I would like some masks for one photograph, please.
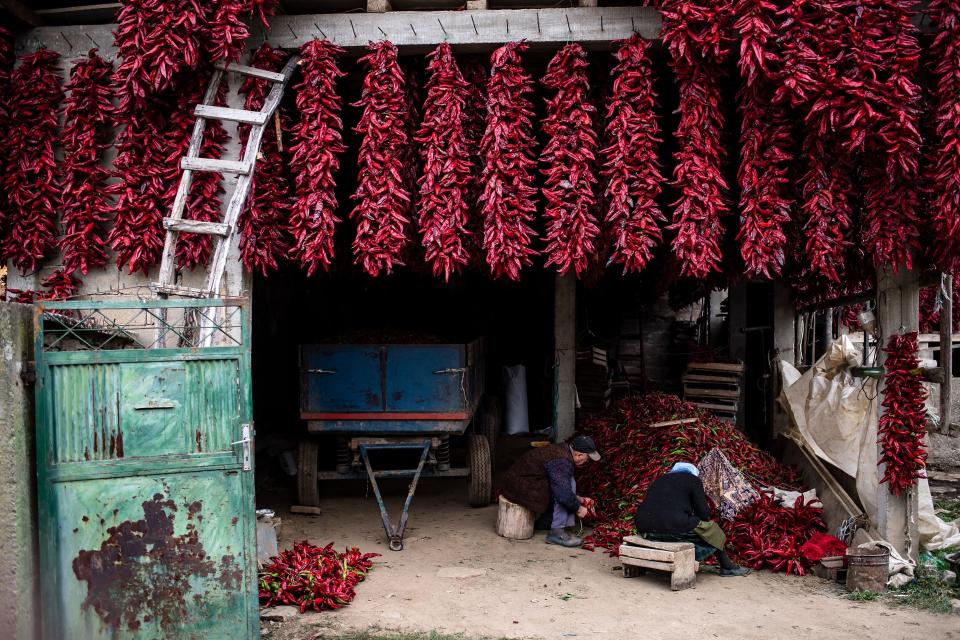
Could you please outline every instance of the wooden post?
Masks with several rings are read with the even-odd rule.
[[[940,386],[940,432],[948,435],[952,422],[952,374],[953,365],[952,361],[953,347],[952,343],[953,321],[952,317],[953,279],[952,274],[944,274],[944,287],[947,295],[941,308],[940,341],[940,354],[944,377],[944,381]]]
[[[466,10],[488,10],[488,0],[467,0],[466,5]]]
[[[890,336],[903,332],[917,331],[919,324],[919,274],[901,266],[897,273],[888,268],[878,273],[877,304],[876,314],[882,335],[879,336],[879,364],[883,366],[885,355],[882,350],[886,345]],[[890,493],[887,485],[880,482],[885,468],[879,464],[876,471],[877,505],[877,527],[879,534],[904,556],[916,560],[919,552],[918,503],[915,487],[905,495],[895,496]],[[880,393],[875,402],[883,402],[883,380]],[[877,412],[878,417],[882,412],[882,405]],[[878,457],[882,452],[878,442]]]
[[[368,13],[383,13],[392,11],[392,6],[390,0],[367,0],[367,7],[366,9]]]
[[[510,539],[522,540],[531,538],[534,534],[534,521],[533,514],[527,509],[500,496],[499,501],[499,508],[496,523],[496,533],[502,537]]]
[[[554,385],[554,441],[559,442],[565,440],[574,434],[575,426],[575,411],[576,395],[575,382],[576,350],[576,279],[572,272],[563,276],[557,275],[555,279],[555,309],[554,326],[555,348]]]

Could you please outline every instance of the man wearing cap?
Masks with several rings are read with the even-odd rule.
[[[584,518],[587,514],[589,499],[577,495],[574,471],[591,460],[596,461],[601,459],[594,442],[589,436],[577,435],[567,443],[560,443],[534,448],[522,456],[500,479],[498,492],[507,499],[526,508],[537,517],[550,518],[550,530],[545,539],[547,543],[571,547],[579,547],[583,540],[565,529],[573,525],[576,517]]]

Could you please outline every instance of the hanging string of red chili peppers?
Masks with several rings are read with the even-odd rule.
[[[673,223],[669,228],[677,232],[671,244],[683,275],[704,279],[712,272],[721,272],[721,243],[724,233],[722,218],[728,213],[727,188],[722,169],[726,154],[720,137],[724,124],[719,83],[722,72],[721,63],[730,53],[733,13],[728,3],[699,3],[689,0],[665,0],[660,7],[663,20],[661,36],[669,50],[680,93],[680,118],[675,136],[680,146],[674,155],[676,163],[673,183],[679,194],[674,206]]]
[[[481,146],[484,130],[487,105],[487,95],[486,90],[489,74],[483,58],[479,56],[469,56],[461,61],[460,66],[463,71],[463,76],[468,85],[464,111],[464,132],[470,161],[471,173],[468,200],[469,210],[467,228],[470,234],[465,243],[470,259],[471,266],[480,267],[484,258],[482,251],[484,233],[480,199],[483,192],[482,174],[484,169],[484,162]]]
[[[282,106],[278,111],[281,132],[276,131],[276,119],[269,124],[262,138],[259,158],[256,165],[247,206],[240,220],[240,237],[239,244],[241,260],[248,271],[260,271],[265,277],[269,271],[278,269],[278,263],[291,251],[292,241],[288,226],[292,206],[291,187],[279,138],[283,133],[291,130],[289,119]],[[257,111],[261,109],[273,84],[267,80],[249,77],[239,86],[239,93],[245,96],[244,109]],[[288,55],[282,50],[265,43],[251,55],[249,65],[263,70],[280,71]],[[245,125],[239,128],[240,146],[245,147],[250,127]]]
[[[956,198],[960,190],[960,3],[956,0],[931,0],[927,13],[936,29],[936,38],[931,46],[930,69],[934,81],[932,90],[933,120],[935,131],[926,183],[930,198],[929,211],[936,264],[941,270],[960,272],[960,199]]]
[[[738,64],[742,83],[737,95],[741,123],[740,132],[741,160],[738,170],[741,224],[737,238],[740,244],[745,274],[751,277],[773,278],[780,275],[785,262],[787,237],[785,229],[790,221],[792,199],[789,194],[788,168],[793,160],[792,122],[784,105],[773,101],[774,85],[770,80],[772,67],[778,63],[777,54],[771,50],[771,42],[779,29],[775,16],[776,6],[764,0],[740,0],[736,6],[737,22],[733,25],[740,37],[740,56]]]
[[[325,40],[315,40],[300,47],[303,80],[295,86],[297,108],[300,115],[299,123],[294,127],[291,164],[296,183],[296,200],[292,206],[290,226],[294,239],[293,254],[310,275],[318,268],[326,270],[330,267],[334,254],[334,240],[335,226],[340,220],[336,215],[337,206],[334,175],[339,167],[339,156],[344,150],[341,134],[343,125],[340,116],[342,101],[337,91],[336,80],[344,75],[337,67],[336,58],[344,53],[342,49]]]
[[[356,105],[363,108],[363,114],[355,130],[361,137],[358,159],[360,174],[358,187],[353,197],[357,204],[350,217],[358,222],[353,248],[356,261],[371,276],[391,273],[394,266],[402,264],[410,237],[410,222],[409,215],[411,195],[406,185],[404,160],[409,152],[407,90],[404,77],[397,62],[397,48],[387,40],[370,44],[370,52],[359,60],[369,69],[364,79],[362,97]]]
[[[24,272],[37,271],[44,260],[56,246],[56,218],[62,195],[53,146],[58,137],[58,107],[64,95],[58,68],[59,54],[46,49],[41,50],[21,57],[20,64],[11,74],[10,126],[5,144],[8,150],[3,185],[7,193],[10,218],[1,253],[9,258],[13,266]]]
[[[0,133],[6,141],[10,122],[10,107],[11,91],[10,80],[15,60],[13,49],[12,34],[5,28],[0,25]],[[3,246],[10,212],[5,187],[0,192],[0,264],[7,262]],[[7,167],[7,151],[5,147],[0,147],[0,182]]]
[[[661,192],[662,178],[657,153],[661,141],[655,109],[657,98],[653,88],[653,73],[649,52],[650,44],[636,35],[620,45],[615,55],[618,63],[611,72],[614,77],[612,98],[607,109],[606,146],[603,150],[602,174],[606,181],[605,196],[607,207],[604,221],[612,237],[613,250],[609,263],[623,265],[623,274],[642,271],[653,257],[653,252],[662,240],[661,225],[667,221],[656,201]]]
[[[545,202],[544,216],[546,223],[546,266],[556,265],[559,274],[565,274],[572,268],[578,277],[585,273],[595,252],[595,241],[599,233],[595,215],[597,177],[594,173],[598,143],[593,121],[596,109],[590,101],[586,53],[579,44],[568,44],[554,55],[542,80],[542,85],[555,94],[547,101],[547,115],[542,126],[547,141],[540,158],[544,177],[543,195]]]
[[[246,22],[254,18],[258,18],[265,30],[269,27],[269,20],[279,8],[279,0],[217,0],[212,2],[208,14],[208,34],[207,39],[209,56],[212,61],[222,60],[230,62],[238,61],[242,53],[244,43],[251,33]]]
[[[916,371],[919,366],[918,351],[919,347],[917,331],[900,335],[891,335],[884,350],[886,357],[882,406],[883,412],[880,418],[878,431],[882,452],[879,463],[884,465],[884,474],[881,482],[887,483],[891,493],[899,495],[911,487],[922,474],[927,456],[923,443],[926,423],[925,399],[926,393],[922,381]]]
[[[115,116],[112,100],[112,64],[101,57],[95,49],[91,49],[86,57],[78,61],[72,68],[64,112],[63,144],[64,148],[62,214],[63,235],[60,240],[64,271],[69,275],[79,271],[85,276],[90,270],[103,267],[107,262],[106,243],[100,226],[108,220],[112,206],[105,189],[110,173],[102,164],[104,152],[111,146]]]
[[[509,43],[494,51],[491,57],[490,79],[487,88],[487,107],[486,126],[481,145],[484,162],[482,183],[484,191],[481,197],[486,261],[494,277],[506,277],[518,281],[521,268],[532,264],[531,256],[537,253],[530,245],[535,233],[531,227],[537,208],[533,183],[536,162],[534,158],[533,107],[528,96],[533,90],[531,77],[523,69],[520,56],[528,46],[523,43]]]
[[[465,246],[470,237],[467,226],[470,211],[471,165],[464,126],[466,102],[469,86],[463,78],[455,61],[449,44],[443,42],[428,56],[426,92],[423,119],[415,139],[420,146],[422,172],[419,181],[418,223],[426,261],[431,265],[434,275],[443,277],[445,282],[469,263],[469,255]]]

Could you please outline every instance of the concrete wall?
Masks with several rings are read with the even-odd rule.
[[[2,637],[20,640],[35,638],[38,621],[37,545],[36,528],[36,480],[34,458],[34,432],[33,389],[21,379],[24,363],[33,360],[33,327],[31,306],[0,302],[0,628]]]

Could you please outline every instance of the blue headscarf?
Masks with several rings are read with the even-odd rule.
[[[695,476],[699,477],[699,472],[698,468],[694,465],[690,463],[686,462],[677,462],[672,468],[669,473],[689,473]]]

